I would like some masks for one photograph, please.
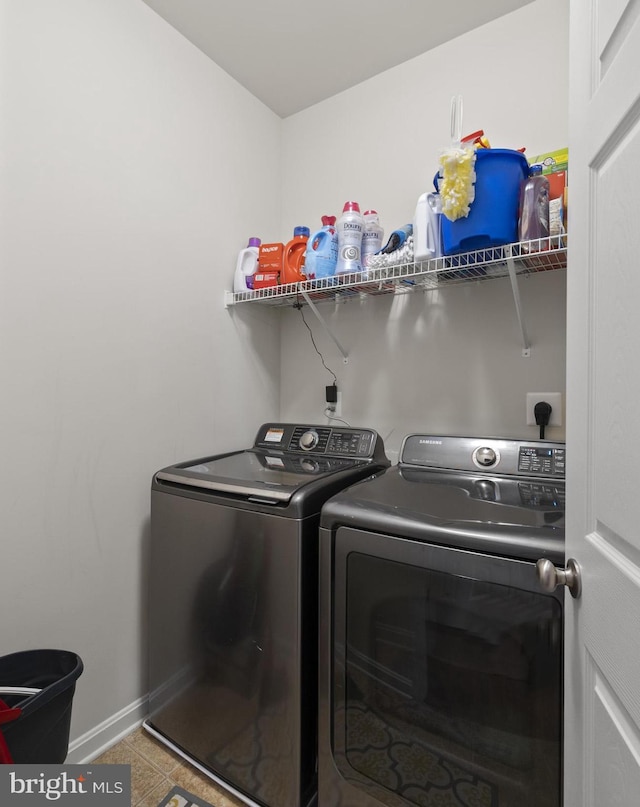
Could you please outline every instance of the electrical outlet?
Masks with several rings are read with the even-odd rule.
[[[337,395],[337,401],[332,405],[336,408],[329,413],[335,417],[342,417],[342,391],[338,388]]]
[[[544,401],[551,405],[552,409],[548,426],[562,426],[562,393],[526,393],[526,424],[530,426],[536,426],[534,410],[536,403]]]
[[[327,385],[325,393],[325,411],[327,415],[339,417],[341,414],[341,391],[335,383],[332,385]],[[335,400],[331,400],[334,398],[335,396]]]

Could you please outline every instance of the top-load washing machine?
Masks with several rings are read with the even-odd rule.
[[[398,807],[444,805],[451,807],[559,807],[562,800],[562,690],[563,590],[542,590],[537,564],[564,566],[564,501],[565,449],[564,443],[452,437],[422,434],[404,438],[399,464],[334,496],[321,510],[320,567],[319,804],[323,807]]]
[[[389,466],[381,439],[373,430],[275,423],[262,425],[251,448],[173,465],[156,473],[152,480],[149,623],[150,714],[145,728],[248,804],[270,807],[301,807],[315,801],[317,757],[318,531],[321,504],[341,489]]]

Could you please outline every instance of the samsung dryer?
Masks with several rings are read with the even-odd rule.
[[[335,807],[405,807],[429,805],[515,807],[559,807],[562,799],[562,704],[563,590],[544,591],[536,572],[540,558],[547,565],[564,566],[565,447],[563,443],[424,435],[407,436],[401,450],[399,464],[336,495],[324,505],[321,518],[319,773],[319,805]]]

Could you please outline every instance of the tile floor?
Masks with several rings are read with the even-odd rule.
[[[241,802],[218,786],[210,779],[150,735],[143,728],[140,727],[98,757],[92,763],[119,764],[131,764],[132,807],[156,807],[169,790],[176,785],[209,802],[216,807],[246,807]]]

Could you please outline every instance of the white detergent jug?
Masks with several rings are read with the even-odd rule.
[[[258,265],[259,247],[261,243],[261,239],[253,237],[249,239],[248,246],[239,252],[234,278],[234,282],[233,287],[234,293],[239,293],[249,291],[253,289],[253,276],[255,273]]]
[[[416,207],[413,230],[414,260],[418,262],[442,256],[441,227],[441,217],[442,211],[440,195],[436,193],[425,193],[420,196]]]

